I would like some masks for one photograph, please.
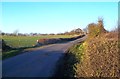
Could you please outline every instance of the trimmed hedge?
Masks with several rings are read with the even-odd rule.
[[[45,45],[50,44],[59,43],[63,42],[72,41],[82,37],[86,35],[81,35],[76,37],[70,38],[63,38],[51,39],[39,39],[37,42],[37,46]]]

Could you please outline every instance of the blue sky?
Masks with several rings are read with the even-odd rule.
[[[84,28],[90,23],[94,22],[96,23],[98,19],[98,17],[103,17],[104,21],[104,25],[107,30],[111,30],[116,27],[117,27],[118,17],[118,3],[116,2],[3,2],[2,5],[2,20],[3,24],[2,31],[5,32],[11,33],[15,31],[15,30],[19,30],[20,33],[29,33],[33,32],[38,33],[58,33],[72,30],[73,29],[79,28],[83,29]]]

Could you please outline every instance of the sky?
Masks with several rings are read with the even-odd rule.
[[[3,2],[119,2],[119,0],[0,0]]]
[[[97,23],[97,21],[99,17],[104,19],[104,25],[105,29],[110,30],[115,29],[113,28],[117,27],[118,17],[118,3],[116,2],[2,2],[0,5],[2,5],[2,32],[11,33],[12,33],[16,30],[18,30],[20,34],[21,33],[61,33],[75,29],[80,28],[82,29],[86,27],[90,23]]]

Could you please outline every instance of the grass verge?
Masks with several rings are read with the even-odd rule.
[[[17,50],[19,49],[10,49],[12,50],[2,52],[2,60],[15,56],[19,54],[24,50],[22,49]]]
[[[55,74],[56,77],[71,77],[71,78],[76,76],[76,74],[77,64],[81,63],[83,61],[84,51],[84,44],[82,41],[82,43],[75,45],[69,48],[68,51],[66,51],[65,55],[59,59],[57,66],[58,67]]]
[[[31,51],[37,47],[22,47],[20,48],[10,48],[12,49],[2,51],[2,55],[1,53],[2,57],[2,60],[15,56],[23,53],[29,51]]]

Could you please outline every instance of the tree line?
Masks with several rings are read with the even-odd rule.
[[[20,31],[16,30],[12,33],[7,33],[0,31],[0,34],[4,36],[4,35],[11,36],[34,36],[47,35],[78,35],[86,33],[86,31],[79,28],[72,30],[70,32],[66,31],[68,32],[54,34],[54,33],[47,34],[35,33],[20,33],[18,32]]]

